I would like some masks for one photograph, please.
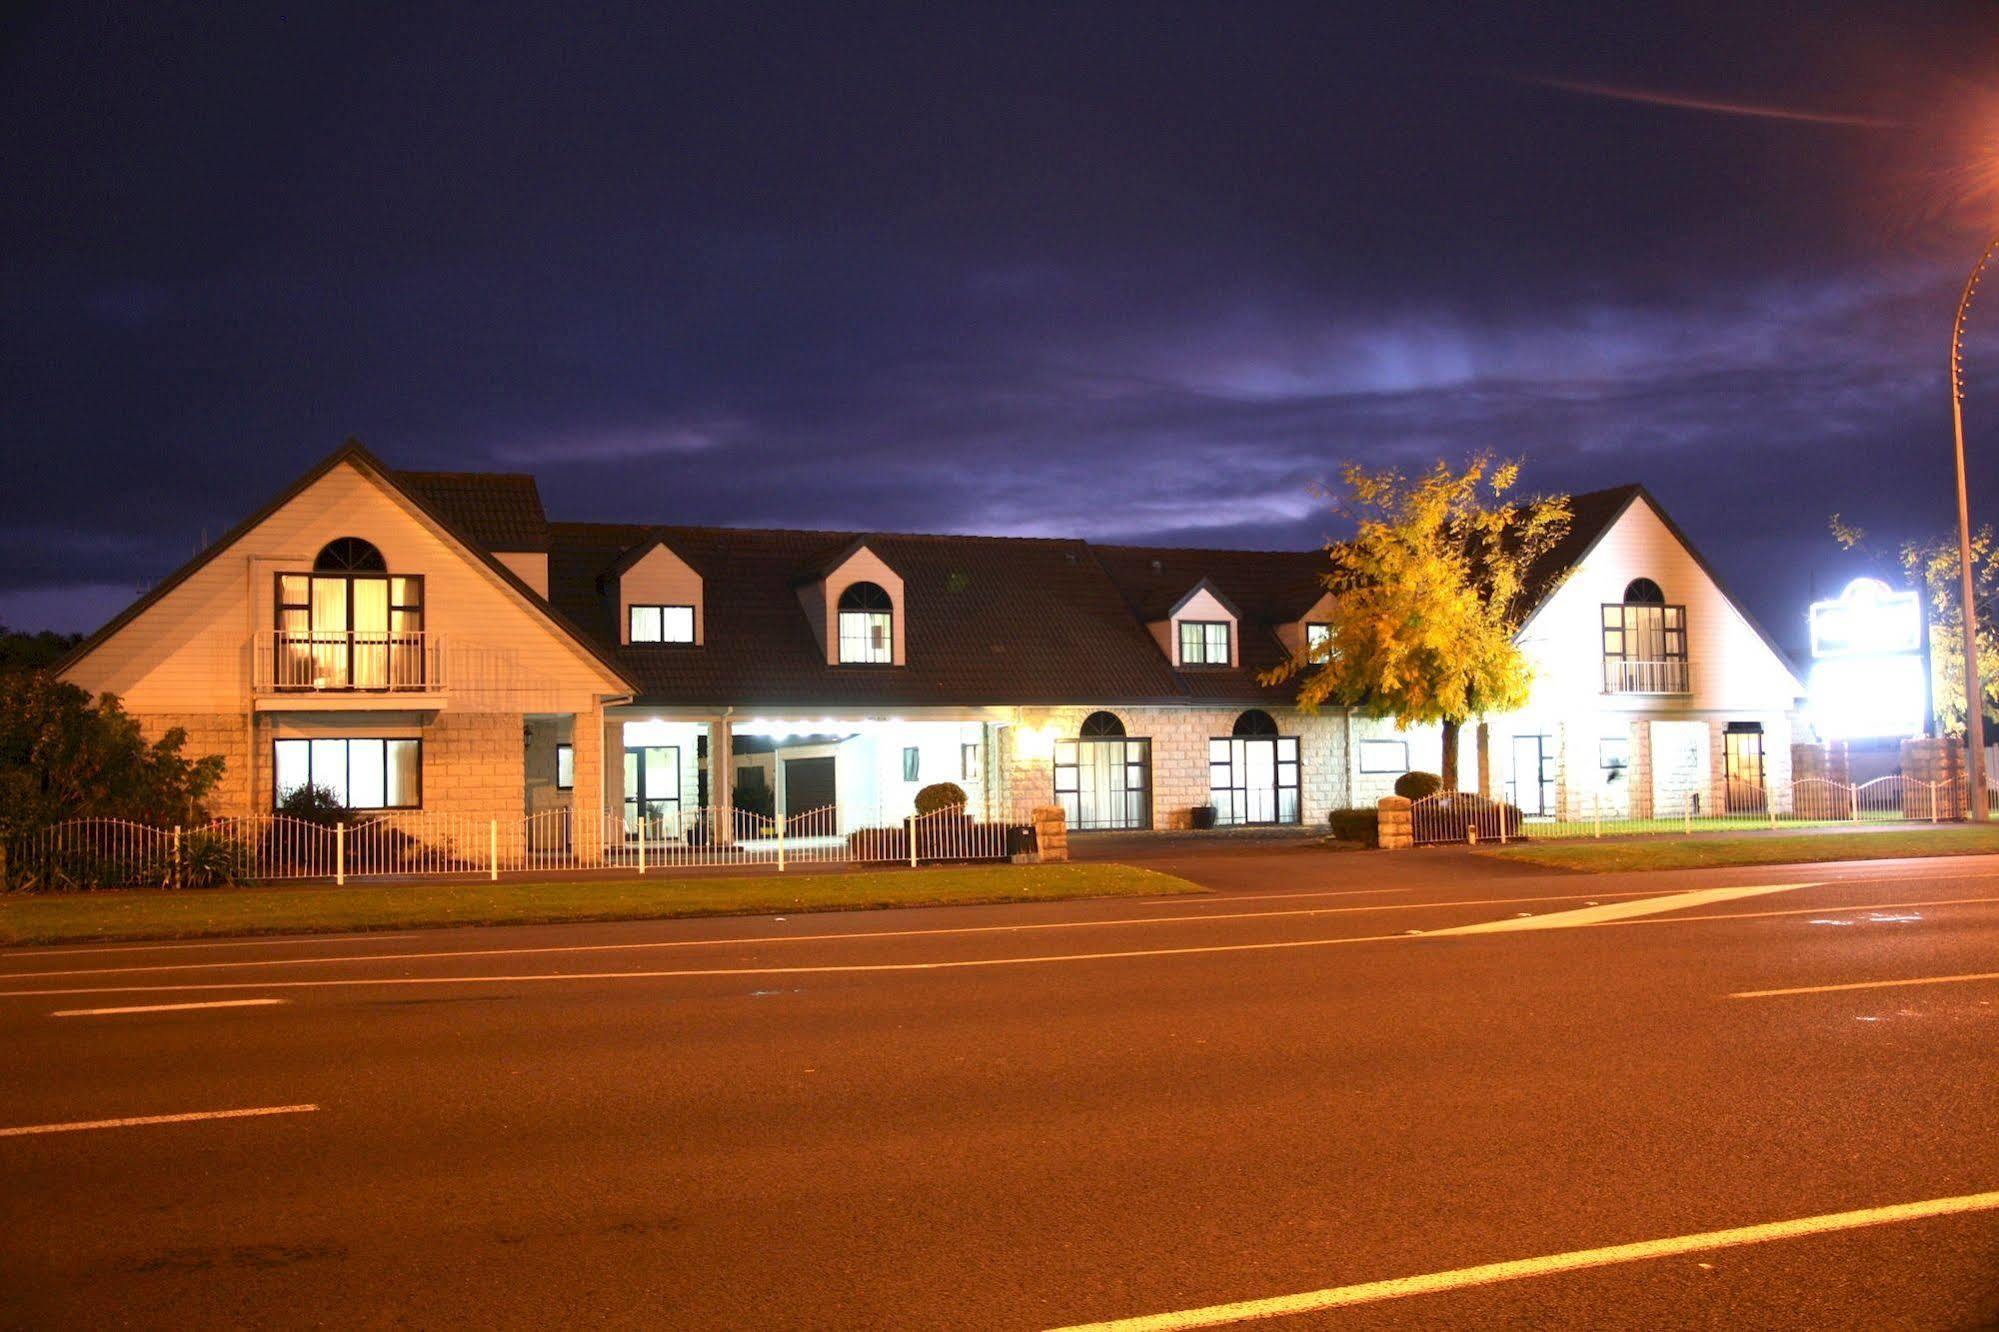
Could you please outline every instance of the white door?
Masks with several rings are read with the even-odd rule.
[[[1513,767],[1514,803],[1525,817],[1540,816],[1552,813],[1554,776],[1553,736],[1533,735],[1516,735],[1513,739]]]
[[[1709,812],[1709,728],[1704,721],[1653,721],[1651,728],[1653,815],[1659,818],[1676,818],[1688,813],[1698,815]]]

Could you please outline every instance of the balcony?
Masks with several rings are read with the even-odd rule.
[[[1608,658],[1604,660],[1604,691],[1608,694],[1633,695],[1686,695],[1691,693],[1691,678],[1689,664],[1685,659],[1642,659]]]
[[[416,633],[355,632],[296,634],[274,631],[258,636],[253,645],[252,689],[255,695],[284,699],[287,706],[297,705],[300,700],[440,694],[445,686],[445,656],[441,636]]]

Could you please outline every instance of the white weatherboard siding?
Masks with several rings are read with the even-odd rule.
[[[687,605],[693,607],[694,642],[697,646],[705,642],[703,587],[702,578],[674,552],[663,545],[655,546],[621,575],[618,629],[621,644],[630,642],[630,606],[635,605]]]
[[[1225,622],[1229,627],[1230,663],[1239,660],[1240,636],[1237,618],[1208,590],[1202,589],[1189,598],[1174,614],[1170,621],[1152,626],[1155,639],[1163,639],[1161,646],[1176,667],[1183,666],[1180,649],[1180,626],[1182,622]]]
[[[424,631],[445,643],[448,708],[463,711],[570,712],[588,708],[596,695],[625,690],[609,671],[536,614],[493,572],[358,467],[344,463],[324,475],[71,667],[64,677],[94,692],[116,692],[131,712],[146,714],[209,714],[247,711],[250,698],[253,635],[270,634],[275,624],[274,577],[281,572],[307,571],[323,545],[341,536],[358,536],[380,548],[390,573],[424,576]]]
[[[1698,794],[1702,810],[1712,810],[1722,788],[1725,728],[1730,721],[1763,725],[1766,784],[1781,802],[1790,777],[1791,716],[1803,689],[1799,681],[1642,495],[1631,504],[1522,630],[1520,640],[1535,673],[1528,705],[1516,713],[1491,719],[1494,795],[1518,801],[1520,781],[1533,779],[1516,770],[1516,757],[1534,752],[1515,738],[1540,735],[1557,758],[1553,800],[1565,816],[1678,817]],[[1609,693],[1603,685],[1602,606],[1621,603],[1628,583],[1643,576],[1659,584],[1667,604],[1685,606],[1690,693],[1682,694]],[[1654,721],[1698,723],[1707,730],[1699,774],[1684,761],[1696,748],[1685,729],[1654,730]],[[1604,739],[1622,738],[1631,766],[1614,780],[1602,765]],[[1675,737],[1671,753],[1653,753],[1664,735]]]
[[[840,665],[837,600],[846,589],[856,583],[871,582],[881,587],[892,602],[892,665],[905,665],[905,633],[906,617],[903,579],[871,550],[863,546],[854,551],[819,583],[801,588],[798,594],[820,639],[829,665]]]

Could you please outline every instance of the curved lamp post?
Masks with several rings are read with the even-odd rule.
[[[1989,263],[1999,249],[1999,236],[1993,237],[1967,279],[1956,311],[1951,348],[1951,373],[1962,606],[1962,618],[1968,739],[1967,776],[1971,789],[1971,810],[1974,821],[1982,824],[1989,814],[1984,769],[1984,738],[1982,692],[1979,676],[1976,617],[1966,474],[1962,406],[1964,396],[1963,341],[1966,322],[1973,297]]]

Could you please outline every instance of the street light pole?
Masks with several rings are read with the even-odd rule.
[[[1987,267],[1999,247],[1999,236],[1993,238],[1972,270],[1963,289],[1954,322],[1951,355],[1951,376],[1962,605],[1962,621],[1968,750],[1966,770],[1970,786],[1972,819],[1982,825],[1989,815],[1984,768],[1984,738],[1982,692],[1979,674],[1974,583],[1966,475],[1962,406],[1964,394],[1963,339],[1971,302]]]

